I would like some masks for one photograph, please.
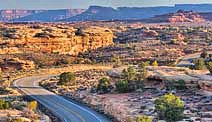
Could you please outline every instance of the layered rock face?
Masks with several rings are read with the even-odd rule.
[[[5,59],[5,60],[4,62],[0,62],[0,67],[1,65],[2,70],[6,70],[10,69],[10,70],[14,69],[23,70],[30,70],[35,68],[35,65],[33,61],[25,60],[21,60],[17,58],[13,58],[9,59]]]
[[[166,81],[171,81],[175,82],[180,80],[184,80],[186,84],[187,87],[191,88],[195,88],[199,87],[204,90],[208,91],[212,91],[212,76],[210,75],[208,75],[208,71],[202,70],[191,70],[187,68],[177,67],[173,67],[161,66],[159,67],[147,67],[150,79],[158,80],[163,82]]]
[[[205,20],[202,16],[197,13],[196,13],[192,11],[184,11],[180,10],[176,13],[175,13],[168,18],[168,21],[172,23],[181,22],[204,22]]]
[[[160,15],[156,15],[156,16],[146,20],[144,21],[149,22],[154,22],[152,23],[165,22],[175,23],[182,22],[202,22],[206,21],[205,17],[201,16],[202,15],[196,12],[190,11],[186,11],[180,10],[175,13],[172,13]]]
[[[50,53],[59,54],[63,54],[76,55],[80,53],[81,52],[83,52],[96,49],[100,47],[104,47],[113,44],[113,32],[110,30],[106,28],[94,27],[83,28],[79,29],[68,26],[50,25],[52,26],[36,25],[29,25],[25,26],[21,25],[16,26],[12,25],[11,27],[7,25],[7,28],[2,27],[0,33],[0,38],[1,42],[0,43],[1,47],[0,50],[0,54],[12,54],[30,52]]]

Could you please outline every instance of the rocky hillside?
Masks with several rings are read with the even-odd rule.
[[[63,54],[76,55],[81,52],[84,52],[88,50],[92,50],[96,49],[100,47],[108,46],[113,44],[113,32],[106,28],[95,27],[81,28],[79,29],[68,26],[63,26],[52,24],[54,25],[24,25],[26,26],[20,25],[2,25],[2,27],[0,27],[0,54],[13,54],[29,52],[31,51],[36,52],[50,53],[59,54]]]
[[[178,10],[176,13],[171,13],[162,15],[158,15],[149,19],[145,20],[147,22],[154,22],[152,23],[165,22],[175,23],[180,22],[202,22],[206,21],[203,16],[202,17],[199,13],[191,11]]]

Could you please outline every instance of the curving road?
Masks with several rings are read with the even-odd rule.
[[[62,120],[64,121],[62,122],[111,122],[110,120],[103,115],[100,114],[91,109],[79,104],[74,103],[65,99],[64,98],[53,93],[39,86],[39,82],[50,77],[51,77],[51,75],[47,75],[45,76],[34,76],[22,78],[14,81],[14,86],[18,88],[20,90],[25,94],[30,96],[34,99],[36,100],[47,108],[51,111]]]

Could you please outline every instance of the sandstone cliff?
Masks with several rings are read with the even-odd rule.
[[[100,47],[104,47],[113,44],[113,35],[112,31],[106,28],[95,27],[81,28],[79,29],[68,26],[50,25],[52,26],[46,25],[19,25],[13,26],[8,25],[0,28],[0,43],[1,47],[0,48],[0,54],[12,54],[30,52],[51,53],[58,54],[62,54],[77,55],[78,53],[96,49]]]
[[[205,20],[202,16],[195,12],[191,11],[184,11],[180,10],[176,13],[175,13],[168,18],[168,21],[172,23],[181,22],[204,22]]]
[[[202,22],[206,21],[204,17],[200,14],[196,12],[190,11],[186,11],[180,10],[175,13],[172,13],[160,15],[156,15],[156,16],[149,19],[144,20],[147,22],[159,23],[157,22],[168,22],[172,23],[183,22]]]

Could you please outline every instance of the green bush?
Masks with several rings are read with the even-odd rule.
[[[135,69],[131,66],[129,67],[128,68],[123,70],[122,73],[122,78],[128,81],[130,80],[134,80],[136,75],[136,73]]]
[[[0,109],[9,109],[11,106],[9,102],[2,100],[0,100]]]
[[[145,116],[139,116],[136,118],[136,122],[152,122],[152,119],[150,117],[143,115]]]
[[[176,89],[177,88],[179,90],[185,90],[186,88],[186,84],[184,80],[181,80],[177,81]]]
[[[194,69],[199,70],[203,70],[205,67],[205,62],[203,58],[199,58],[199,59],[194,60],[194,65],[195,63],[194,68]]]
[[[115,84],[116,88],[116,90],[120,93],[124,93],[129,92],[129,85],[127,80],[123,80],[119,81]]]
[[[205,59],[206,58],[208,57],[208,54],[206,50],[204,50],[200,55],[200,57]]]
[[[147,62],[144,62],[140,63],[138,67],[138,71],[136,75],[136,79],[138,88],[143,88],[144,87],[144,83],[143,82],[147,77],[148,73],[146,69],[146,66],[149,66],[149,63]]]
[[[38,105],[37,101],[32,101],[30,102],[29,102],[27,107],[31,110],[36,110]]]
[[[170,44],[176,44],[178,40],[176,39],[171,39],[170,42]]]
[[[184,115],[183,116],[184,108],[184,102],[178,97],[172,94],[167,94],[163,96],[162,96],[155,100],[155,106],[157,113],[158,111],[159,118],[164,119],[168,122],[179,121],[183,119]]]
[[[174,81],[172,81],[166,80],[165,82],[165,86],[167,90],[175,90],[176,88],[174,84]]]
[[[212,62],[208,62],[207,64],[207,68],[209,71],[211,75],[212,73]]]
[[[152,66],[158,66],[158,62],[155,60],[152,64]]]
[[[66,85],[71,82],[73,82],[75,85],[75,81],[76,79],[74,74],[70,72],[66,72],[62,73],[59,77],[59,80],[58,85]]]
[[[110,92],[111,84],[109,79],[104,77],[105,78],[100,79],[97,87],[97,91],[101,93],[105,93]]]
[[[137,76],[138,80],[142,80],[146,79],[147,75],[147,71],[146,66],[149,66],[149,63],[147,62],[143,62],[139,64],[138,68],[138,72]]]

